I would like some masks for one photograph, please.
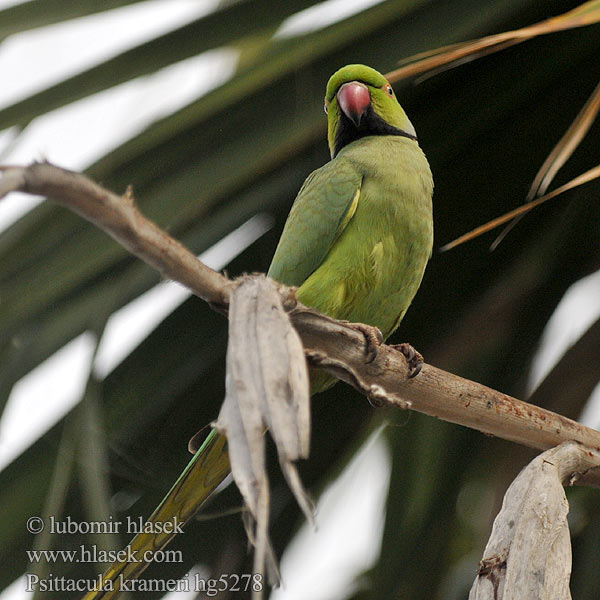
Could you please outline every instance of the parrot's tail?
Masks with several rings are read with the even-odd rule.
[[[147,521],[143,531],[135,536],[124,550],[119,553],[128,558],[113,563],[104,574],[96,589],[89,591],[82,600],[108,600],[119,595],[123,583],[137,578],[152,561],[152,556],[166,546],[178,532],[178,527],[189,521],[218,486],[230,472],[230,466],[225,437],[213,429],[178,479]]]

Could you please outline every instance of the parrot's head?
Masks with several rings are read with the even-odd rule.
[[[328,139],[331,156],[335,157],[344,146],[362,137],[374,135],[397,135],[416,140],[415,129],[397,100],[393,89],[385,77],[375,70],[364,65],[354,64],[345,66],[334,73],[329,80],[326,91],[325,102],[325,110],[328,116]]]

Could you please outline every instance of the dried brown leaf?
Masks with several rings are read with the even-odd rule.
[[[570,11],[560,15],[520,29],[496,34],[473,40],[454,44],[414,55],[406,60],[407,64],[385,75],[389,81],[396,82],[409,77],[432,71],[437,71],[444,68],[450,68],[481,57],[492,52],[501,50],[511,45],[523,42],[538,36],[578,27],[589,25],[600,22],[600,0],[591,0]]]
[[[597,166],[587,171],[560,187],[545,195],[525,204],[470,231],[441,247],[440,251],[444,252],[473,239],[488,231],[489,231],[529,211],[543,203],[567,191],[600,177],[600,165]]]
[[[570,11],[523,28],[492,35],[469,41],[456,43],[417,54],[403,61],[404,65],[386,75],[389,81],[396,82],[416,75],[425,74],[423,78],[432,76],[440,72],[477,59],[538,36],[593,24],[600,22],[600,0],[590,0]],[[600,108],[600,83],[576,118],[541,167],[529,191],[526,202],[544,194],[557,172],[571,155],[591,126]],[[527,210],[515,214],[509,213],[470,232],[443,247],[441,251],[446,251],[512,219],[514,219],[492,244],[491,251],[497,246]],[[548,195],[545,199],[555,197]],[[504,220],[507,215],[512,215]]]
[[[528,202],[545,193],[556,174],[569,158],[588,132],[600,109],[600,83],[599,83],[572,123],[548,156],[537,173],[527,195],[525,202]],[[524,215],[519,215],[507,226],[491,245],[490,250],[493,251]]]
[[[244,278],[231,295],[229,311],[229,341],[227,355],[226,396],[215,427],[227,436],[232,473],[254,521],[248,524],[249,537],[255,546],[255,572],[262,572],[266,560],[271,581],[277,581],[278,576],[268,533],[269,507],[269,491],[265,460],[265,430],[269,430],[275,442],[283,471],[302,509],[312,520],[312,506],[302,486],[294,464],[295,459],[307,457],[309,451],[310,429],[309,385],[303,346],[284,309],[277,289],[272,281],[263,276]]]

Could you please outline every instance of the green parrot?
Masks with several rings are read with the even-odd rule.
[[[328,122],[328,138],[331,160],[308,176],[300,190],[289,215],[267,275],[280,282],[296,287],[299,301],[332,317],[377,327],[385,339],[397,328],[419,288],[433,245],[432,195],[433,181],[428,162],[417,141],[415,130],[399,103],[391,86],[384,76],[370,67],[356,64],[343,67],[332,75],[326,89],[325,106]],[[148,523],[188,522],[230,471],[225,438],[213,429],[175,484],[149,519]],[[84,600],[113,598],[117,593],[119,577],[125,580],[137,577],[148,565],[143,553],[163,548],[176,534],[170,531],[162,534],[153,532],[137,534],[128,547],[139,562],[115,562],[104,575],[102,590],[88,593]],[[311,373],[311,394],[330,387],[336,380],[321,371]]]

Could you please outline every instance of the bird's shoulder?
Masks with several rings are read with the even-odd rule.
[[[291,209],[269,271],[269,275],[280,282],[290,285],[300,285],[322,262],[330,249],[353,215],[359,199],[363,175],[352,161],[335,158],[310,174],[301,188]]]

